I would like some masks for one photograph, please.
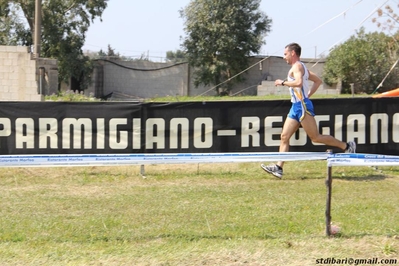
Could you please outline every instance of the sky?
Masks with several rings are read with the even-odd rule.
[[[260,8],[272,21],[271,31],[263,40],[267,43],[261,47],[259,55],[283,56],[284,48],[288,43],[297,42],[302,46],[302,58],[314,58],[328,55],[329,50],[335,46],[344,42],[353,35],[363,26],[367,32],[380,31],[371,19],[378,16],[375,12],[378,8],[389,4],[396,7],[398,0],[265,0],[261,0]],[[187,6],[191,0],[174,0],[170,1],[162,0],[109,0],[108,5],[102,16],[102,21],[96,18],[88,30],[83,50],[97,52],[101,50],[108,51],[108,44],[118,53],[124,56],[136,58],[147,55],[151,61],[161,62],[165,60],[166,52],[181,49],[182,39],[185,35],[184,28],[184,20],[180,16],[179,10]]]

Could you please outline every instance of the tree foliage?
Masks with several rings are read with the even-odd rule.
[[[29,31],[26,28],[23,20],[20,18],[18,10],[13,5],[9,5],[8,2],[0,0],[0,45],[28,45],[31,41],[32,38]]]
[[[42,0],[42,25],[41,48],[41,57],[54,58],[58,60],[59,77],[60,81],[69,82],[69,77],[78,81],[80,89],[88,87],[91,71],[91,63],[88,57],[84,56],[82,49],[85,39],[85,35],[90,25],[96,17],[100,17],[107,6],[107,0]],[[11,45],[24,45],[29,46],[33,45],[33,41],[35,10],[35,1],[31,0],[10,0],[6,2],[1,0],[0,7],[1,24],[0,29],[0,44]],[[21,18],[25,18],[24,22]]]
[[[180,50],[175,50],[177,51],[167,51],[166,56],[166,61],[175,63],[186,62],[187,62],[187,57],[184,51]]]
[[[104,52],[101,48],[99,52],[98,51],[98,56],[103,57],[119,58],[118,59],[121,57],[119,53],[115,51],[115,49],[110,46],[112,45],[108,44],[107,48],[107,52]]]
[[[398,52],[397,37],[393,36],[389,36],[381,32],[365,33],[363,27],[357,34],[350,37],[347,41],[333,49],[328,56],[324,68],[323,79],[326,84],[331,85],[342,81],[344,92],[349,92],[350,84],[354,83],[355,90],[358,94],[359,92],[372,93],[384,79],[398,58]],[[398,82],[397,77],[398,71],[394,70],[386,79],[380,91],[388,90],[398,86]]]
[[[185,19],[185,29],[186,36],[183,40],[182,46],[189,62],[195,68],[194,77],[194,82],[195,86],[212,84],[217,86],[245,69],[248,65],[248,57],[253,53],[258,53],[263,43],[265,43],[263,39],[270,30],[272,21],[265,13],[259,10],[260,0],[192,0],[185,8],[180,11],[182,19]],[[217,92],[229,90],[232,82],[228,82],[224,87],[216,88]],[[235,80],[240,81],[240,77]]]

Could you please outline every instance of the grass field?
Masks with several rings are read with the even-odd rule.
[[[333,238],[325,237],[326,161],[286,163],[284,180],[279,180],[264,173],[257,163],[219,164],[154,165],[145,167],[146,177],[140,177],[140,166],[55,168],[0,168],[0,265],[316,265],[317,259],[333,258],[338,259],[353,258],[357,259],[378,258],[399,262],[399,167],[382,167],[377,170],[369,167],[333,167],[332,221],[341,227],[341,233]]]

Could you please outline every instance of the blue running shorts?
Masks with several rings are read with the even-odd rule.
[[[313,105],[310,99],[306,98],[302,101],[293,103],[291,108],[288,114],[288,117],[297,121],[300,123],[303,119],[304,118],[306,113],[307,113],[312,116],[315,116],[314,109]]]

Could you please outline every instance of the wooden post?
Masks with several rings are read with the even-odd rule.
[[[327,177],[325,182],[326,184],[327,190],[326,209],[325,213],[326,221],[326,234],[327,236],[331,236],[331,208],[332,188],[332,168],[333,167],[329,166],[327,168]]]
[[[145,167],[146,166],[142,165],[140,167],[140,173],[142,177],[142,178],[146,178],[145,173]]]
[[[41,15],[42,9],[41,4],[42,6],[42,0],[36,0],[35,3],[35,16],[34,35],[34,58],[38,59],[39,57],[40,59],[41,45]]]

